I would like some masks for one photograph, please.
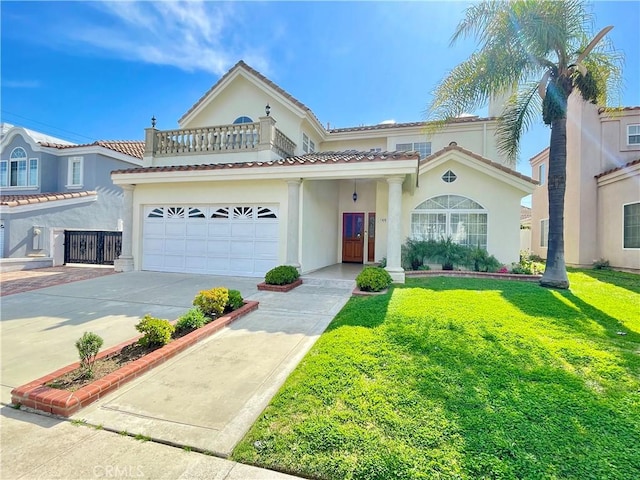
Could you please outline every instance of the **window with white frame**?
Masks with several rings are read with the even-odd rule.
[[[636,249],[640,248],[640,202],[628,204],[623,206],[623,248],[627,248]]]
[[[627,145],[640,145],[640,124],[633,125],[627,125]]]
[[[549,220],[547,219],[543,219],[540,223],[540,247],[547,248],[548,248],[548,240],[549,224]]]
[[[81,187],[83,183],[83,157],[79,156],[80,157],[69,157],[68,162],[68,170],[67,187]]]
[[[538,170],[538,177],[539,183],[542,187],[546,182],[546,164],[542,163],[544,164],[539,165]]]
[[[303,151],[306,153],[311,153],[315,152],[315,144],[304,132],[303,135]]]
[[[441,195],[429,199],[418,205],[411,215],[411,238],[418,240],[440,240],[450,238],[456,243],[467,246],[487,248],[487,233],[488,213],[480,204],[466,197],[455,195]]]
[[[1,160],[0,163],[0,185],[1,187],[5,187],[7,186],[8,176],[8,161],[6,160]]]
[[[8,166],[5,161],[4,165],[0,165],[0,170],[3,174],[2,186],[16,186],[20,187],[29,186],[36,186],[38,183],[38,159],[28,159],[26,151],[21,147],[17,147],[11,152]]]
[[[431,154],[431,142],[414,142],[412,143],[400,143],[396,144],[396,151],[415,151],[419,152],[421,160]]]
[[[382,148],[380,147],[375,147],[377,148],[372,148],[371,147],[370,152],[377,153],[382,152]]]

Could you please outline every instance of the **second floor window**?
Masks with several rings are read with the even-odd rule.
[[[640,145],[640,124],[635,125],[628,125],[627,130],[627,145]]]
[[[68,173],[67,186],[82,186],[83,180],[83,157],[69,157],[68,164]]]
[[[304,132],[303,135],[303,152],[307,153],[311,153],[315,152],[315,144]]]
[[[0,177],[1,175],[0,185],[14,187],[37,186],[38,182],[38,160],[34,158],[28,160],[26,151],[21,147],[17,147],[11,152],[9,161],[4,160],[0,162]]]
[[[538,168],[538,177],[539,183],[542,187],[546,182],[546,166],[545,164],[541,164]]]
[[[431,142],[412,142],[407,143],[400,143],[396,144],[396,151],[414,151],[419,152],[421,160],[425,158],[431,154]]]
[[[246,116],[240,116],[234,120],[233,124],[242,124],[253,123],[253,121],[250,117]]]

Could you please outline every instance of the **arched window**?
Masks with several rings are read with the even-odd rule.
[[[440,240],[450,237],[455,242],[459,244],[487,249],[487,225],[488,213],[480,204],[468,198],[457,195],[441,195],[429,199],[417,206],[411,215],[411,235],[414,240]]]
[[[9,186],[32,186],[37,185],[38,179],[38,159],[32,159],[28,160],[26,151],[21,146],[13,149],[10,155],[9,168]],[[0,169],[4,175],[5,174],[4,165]],[[2,184],[5,185],[5,179],[3,178]]]
[[[240,124],[253,123],[253,121],[250,117],[246,116],[240,116],[234,120],[233,124]]]

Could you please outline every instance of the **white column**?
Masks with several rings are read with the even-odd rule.
[[[300,210],[300,193],[301,179],[287,180],[288,188],[288,206],[287,229],[286,264],[300,269],[299,254]]]
[[[123,272],[132,271],[134,268],[134,264],[132,252],[133,209],[133,196],[135,185],[121,185],[123,192],[123,227],[122,232],[121,255],[114,262],[114,269],[118,272]]]
[[[388,185],[389,189],[388,194],[387,230],[387,264],[386,268],[395,283],[405,283],[405,275],[401,263],[402,226],[401,222],[402,216],[402,184],[405,178],[400,176],[387,178]]]

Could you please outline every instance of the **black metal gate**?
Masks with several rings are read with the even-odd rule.
[[[121,251],[122,233],[117,231],[87,231],[65,230],[64,252],[64,263],[75,263],[105,265],[113,265],[116,258],[120,255]]]

